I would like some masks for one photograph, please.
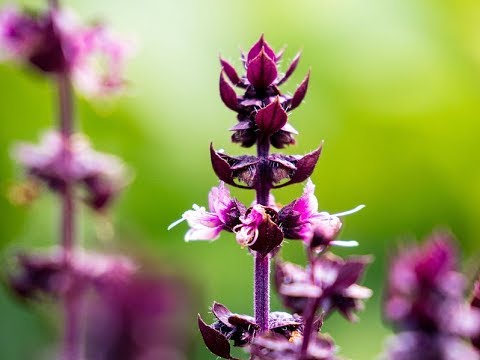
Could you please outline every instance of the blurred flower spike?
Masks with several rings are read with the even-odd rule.
[[[68,139],[58,132],[51,131],[44,134],[39,145],[23,143],[18,144],[13,150],[13,156],[20,164],[24,166],[28,174],[46,183],[51,189],[61,192],[67,183],[74,183],[83,186],[87,191],[86,203],[96,210],[102,210],[106,208],[126,184],[126,171],[122,161],[117,157],[94,151],[90,146],[89,142],[85,136],[78,134],[71,135]]]
[[[480,336],[480,310],[475,306],[470,306],[465,298],[466,278],[459,270],[457,256],[451,235],[441,232],[430,236],[424,245],[408,247],[400,250],[394,258],[391,264],[388,279],[384,311],[386,319],[392,323],[398,334],[388,342],[385,358],[393,360],[440,359],[450,360],[459,359],[480,360],[480,353],[465,340],[476,339]]]
[[[76,17],[69,11],[55,8],[41,13],[20,10],[15,7],[11,6],[0,10],[0,57],[4,59],[10,59],[27,64],[40,71],[47,74],[69,74],[78,90],[86,96],[94,98],[117,94],[123,89],[126,83],[123,77],[124,68],[126,59],[132,54],[133,47],[129,42],[121,40],[114,36],[108,28],[100,24],[89,26],[81,25]]]

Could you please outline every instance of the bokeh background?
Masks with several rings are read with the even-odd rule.
[[[206,204],[208,190],[218,182],[210,167],[208,146],[210,142],[234,155],[246,151],[230,143],[228,128],[235,123],[234,114],[223,106],[218,96],[219,52],[240,67],[238,47],[247,48],[263,33],[276,49],[288,43],[285,61],[292,59],[298,49],[304,49],[299,69],[285,89],[291,92],[311,66],[312,75],[306,101],[289,119],[300,133],[297,145],[286,150],[290,154],[309,152],[325,139],[325,148],[313,177],[322,209],[335,213],[365,203],[368,208],[346,219],[341,239],[357,239],[360,247],[336,252],[342,255],[372,253],[376,258],[366,277],[366,284],[376,291],[357,325],[352,325],[335,315],[324,326],[340,347],[343,356],[357,360],[375,359],[390,331],[381,321],[381,296],[388,255],[398,242],[426,236],[437,225],[451,229],[458,237],[466,268],[472,270],[479,259],[480,153],[478,149],[480,130],[480,3],[475,0],[385,0],[247,1],[195,0],[158,1],[73,0],[64,2],[86,19],[107,19],[117,31],[135,37],[139,50],[129,67],[130,93],[114,102],[94,104],[78,99],[78,118],[97,149],[122,156],[135,176],[109,216],[115,228],[114,239],[118,247],[147,255],[151,262],[190,280],[200,291],[194,299],[191,313],[200,312],[209,319],[208,306],[215,299],[239,313],[251,313],[252,258],[238,247],[230,233],[213,243],[184,243],[185,224],[167,232],[166,228],[194,203]],[[22,178],[21,170],[10,161],[9,150],[16,139],[35,141],[51,124],[56,112],[51,103],[55,93],[47,81],[12,64],[0,64],[0,244],[2,272],[9,266],[9,258],[16,249],[48,246],[56,242],[56,199],[45,193],[30,207],[15,207],[7,198],[8,189]],[[3,286],[0,290],[0,359],[11,360],[34,359],[59,336],[52,308],[19,304]],[[83,211],[81,237],[88,247],[107,248],[114,246],[103,235],[106,221]],[[304,262],[300,244],[291,241],[284,246],[283,257],[296,262]],[[302,192],[301,184],[275,193],[277,200],[285,204]],[[197,333],[191,359],[213,358],[201,345]],[[248,203],[254,194],[233,188],[233,194]],[[43,1],[21,1],[33,7],[43,7]],[[282,308],[273,296],[272,309]],[[196,328],[196,318],[191,317],[191,327]]]

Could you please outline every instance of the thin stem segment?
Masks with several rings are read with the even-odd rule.
[[[80,340],[79,311],[79,303],[81,299],[75,288],[77,284],[72,284],[73,288],[68,291],[64,299],[64,337],[62,355],[62,360],[78,360],[81,356]],[[67,176],[65,176],[65,182],[62,190],[60,194],[61,198],[62,208],[60,230],[62,252],[66,271],[71,271],[71,261],[75,246],[75,211],[74,184],[69,181]],[[65,150],[63,153],[63,164],[67,169],[71,160],[70,145],[71,137],[73,130],[73,94],[71,82],[67,73],[58,74],[57,82],[58,90],[59,114],[59,128],[65,144]],[[55,2],[51,2],[53,7]]]
[[[254,282],[254,305],[255,321],[260,327],[260,332],[268,331],[268,321],[270,309],[270,254],[264,257],[259,253],[255,253]],[[268,171],[268,159],[270,143],[268,137],[259,137],[257,145],[257,154],[260,160],[258,183],[256,189],[256,199],[258,204],[268,206],[271,187],[271,183]]]

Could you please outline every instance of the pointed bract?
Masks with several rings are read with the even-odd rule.
[[[266,137],[280,130],[287,123],[288,115],[282,107],[279,101],[279,97],[277,97],[276,100],[258,111],[255,118],[255,122],[260,130],[261,130]]]
[[[290,77],[296,69],[296,68],[298,65],[301,55],[300,51],[294,58],[290,64],[285,74],[282,79],[278,81],[277,86],[279,86],[286,82]]]
[[[230,354],[230,345],[226,337],[218,331],[214,329],[205,323],[198,313],[198,325],[205,344],[212,353],[222,358],[227,359],[233,359]]]
[[[266,55],[270,57],[273,61],[276,61],[276,56],[274,51],[264,39],[264,35],[262,34],[260,38],[252,47],[249,51],[249,52],[246,59],[247,64],[253,60],[262,50],[265,51]]]
[[[226,106],[232,110],[237,110],[238,106],[238,101],[236,93],[232,86],[225,80],[224,75],[224,71],[222,71],[220,75],[219,85],[220,95],[222,100]]]
[[[308,87],[309,80],[310,74],[310,70],[302,82],[296,90],[293,96],[291,101],[289,110],[292,110],[296,108],[300,105],[304,98],[306,94]]]
[[[232,83],[232,84],[236,86],[240,84],[241,80],[236,71],[234,67],[227,61],[220,57],[220,61],[222,66],[223,71]]]
[[[258,55],[248,63],[247,72],[247,77],[250,83],[256,88],[261,89],[265,89],[273,83],[277,77],[278,73],[276,64],[274,60],[267,55],[263,47]]]

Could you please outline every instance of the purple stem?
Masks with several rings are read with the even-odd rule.
[[[75,284],[73,284],[73,289],[66,293],[64,300],[64,335],[62,355],[62,360],[75,360],[80,359],[80,346],[79,307],[80,298],[75,289]],[[75,210],[74,185],[66,179],[61,196],[62,207],[61,224],[61,244],[65,265],[66,271],[70,271],[71,265],[71,259],[74,251],[75,243]],[[69,143],[73,130],[73,92],[71,82],[67,73],[58,75],[57,83],[58,87],[59,115],[59,127],[67,150],[63,154],[64,157],[63,162],[67,169],[70,161]],[[51,6],[55,6],[55,2],[51,1]]]
[[[320,305],[321,296],[309,299],[304,316],[305,323],[304,328],[304,333],[299,360],[303,360],[307,358],[308,350],[309,343],[312,337],[313,329],[315,321],[315,315]],[[308,258],[310,265],[310,275],[312,279],[312,282],[314,282],[315,261],[315,255],[309,248],[307,251]]]
[[[316,297],[318,298],[313,298],[309,299],[304,317],[305,319],[304,333],[299,360],[303,360],[307,358],[307,354],[309,343],[312,337],[314,323],[315,321],[315,315],[318,308],[320,304],[320,297]]]
[[[268,330],[268,321],[270,309],[270,254],[264,257],[259,253],[255,253],[254,282],[254,304],[255,322],[259,325],[261,333]],[[259,137],[257,147],[257,154],[260,160],[258,183],[256,189],[256,200],[258,204],[267,206],[269,201],[269,195],[271,187],[271,182],[269,177],[267,160],[269,153],[270,142],[268,137]]]

